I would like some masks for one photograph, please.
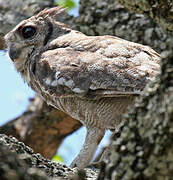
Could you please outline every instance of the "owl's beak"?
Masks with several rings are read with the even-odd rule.
[[[16,48],[10,47],[8,53],[9,51],[9,56],[14,63],[15,59],[18,59],[21,53],[21,51],[19,50],[14,49]]]

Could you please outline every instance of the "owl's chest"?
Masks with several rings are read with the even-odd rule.
[[[134,98],[126,98],[128,97],[122,98],[104,98],[97,100],[89,100],[83,99],[76,97],[68,97],[64,98],[50,97],[46,97],[46,102],[47,102],[56,108],[66,113],[72,117],[78,120],[83,124],[86,126],[92,126],[101,128],[106,129],[114,129],[120,124],[122,119],[122,115],[126,112],[128,106],[133,103]]]

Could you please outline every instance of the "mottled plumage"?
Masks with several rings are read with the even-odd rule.
[[[127,107],[133,103],[135,97],[141,93],[145,86],[159,71],[159,62],[160,56],[153,50],[149,47],[121,39],[117,37],[109,36],[87,36],[80,32],[70,29],[64,24],[55,20],[64,9],[57,7],[56,8],[46,9],[41,12],[37,15],[23,21],[4,37],[8,45],[9,55],[14,62],[15,68],[19,71],[26,82],[38,93],[42,96],[47,103],[65,112],[82,122],[87,127],[87,136],[83,147],[79,154],[73,162],[71,166],[85,167],[91,159],[98,145],[104,134],[106,129],[114,129],[118,127],[122,120],[122,116],[126,111]]]

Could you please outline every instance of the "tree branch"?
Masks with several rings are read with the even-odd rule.
[[[9,137],[5,135],[1,134],[0,135],[0,179],[11,180],[17,179],[28,180],[28,179],[35,180],[52,180],[52,178],[56,178],[56,180],[71,179],[75,180],[92,179],[96,179],[97,175],[97,173],[89,169],[86,169],[86,172],[81,170],[73,169],[70,168],[62,164],[56,162],[56,163],[46,159],[39,154],[34,154],[32,149],[20,142],[16,139],[13,137]]]

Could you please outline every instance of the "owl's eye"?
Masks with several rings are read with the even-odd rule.
[[[21,30],[21,34],[24,39],[28,39],[34,36],[36,32],[36,28],[31,26],[27,26],[25,27]]]

